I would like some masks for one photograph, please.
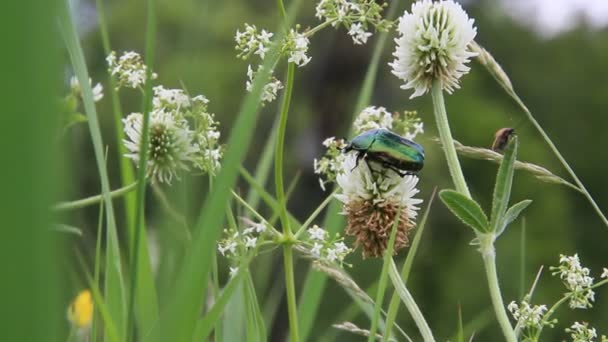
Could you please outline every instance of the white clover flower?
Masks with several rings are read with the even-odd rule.
[[[387,111],[385,107],[369,106],[362,110],[355,120],[353,124],[354,129],[356,133],[361,133],[368,130],[375,129],[383,128],[388,129],[392,129],[393,123],[393,119],[392,114]]]
[[[436,2],[429,0],[422,0],[412,4],[411,13],[406,12],[399,20],[398,31],[400,35],[396,40],[397,45],[394,54],[395,60],[389,64],[392,68],[392,73],[405,82],[400,88],[405,89],[415,89],[410,98],[422,95],[431,89],[434,80],[439,80],[443,89],[450,94],[459,87],[459,79],[471,69],[466,65],[475,54],[468,49],[476,34],[474,20],[469,18],[467,14],[460,5],[450,0],[444,0]]]
[[[323,241],[326,239],[327,233],[325,230],[316,225],[313,225],[313,227],[308,229],[308,234],[310,235],[310,239],[313,240]]]
[[[82,97],[82,90],[80,86],[80,84],[76,76],[72,76],[70,79],[70,83],[71,91],[78,96]],[[92,91],[93,97],[94,102],[97,102],[103,98],[103,87],[100,83],[96,83],[95,86],[92,87]],[[89,79],[89,85],[93,86],[92,85],[92,81],[90,77]]]
[[[554,270],[553,275],[558,275],[568,290],[570,296],[570,300],[569,304],[572,309],[579,308],[583,309],[592,307],[595,293],[591,288],[594,279],[589,276],[590,270],[580,264],[579,258],[577,254],[573,256],[560,255],[560,266],[550,268]]]
[[[523,327],[536,329],[540,328],[544,325],[549,325],[550,323],[542,321],[544,315],[547,311],[546,305],[540,305],[530,306],[530,304],[524,300],[519,306],[514,300],[507,307],[519,325],[523,326]]]
[[[194,135],[185,122],[178,120],[170,113],[166,112],[162,110],[154,110],[150,113],[149,132],[148,160],[146,173],[150,177],[161,182],[171,183],[173,177],[181,170],[189,170],[188,163],[195,162],[196,154],[200,152],[200,146],[193,142]],[[128,138],[124,140],[125,145],[129,152],[125,156],[138,163],[140,155],[140,147],[143,125],[143,115],[139,113],[133,113],[123,120],[125,132]]]
[[[312,58],[306,55],[310,42],[304,33],[300,33],[293,29],[291,29],[286,39],[285,48],[283,48],[287,51],[288,57],[288,62],[291,62],[295,64],[299,67],[302,67],[309,63]]]
[[[138,88],[142,86],[145,83],[147,75],[147,67],[144,63],[142,58],[138,53],[131,51],[123,53],[117,61],[116,54],[113,50],[106,58],[108,65],[109,71],[112,75],[117,77],[117,88],[123,87]],[[156,79],[158,74],[152,73],[151,78]]]
[[[342,191],[334,196],[343,203],[343,214],[347,216],[348,224],[346,234],[356,236],[355,245],[363,247],[363,257],[381,257],[385,251],[394,221],[398,219],[397,232],[395,243],[395,252],[409,244],[409,232],[414,228],[419,204],[423,201],[414,197],[419,191],[416,187],[418,179],[415,175],[409,175],[401,176],[391,169],[385,169],[377,163],[363,159],[358,162],[356,153],[349,153],[344,160],[341,173],[338,173],[336,180]]]
[[[365,31],[361,23],[355,23],[350,26],[348,33],[351,37],[354,43],[358,45],[362,45],[367,43],[368,38],[372,36],[372,33],[370,32]]]
[[[230,267],[229,270],[229,274],[232,279],[236,275],[238,271],[238,267]]]
[[[573,341],[574,342],[593,342],[595,337],[597,339],[597,333],[595,328],[590,328],[587,322],[580,323],[576,321],[570,328],[566,328],[565,331],[569,333]]]

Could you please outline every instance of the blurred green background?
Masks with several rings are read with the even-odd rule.
[[[546,39],[497,8],[496,1],[466,1],[466,8],[478,27],[477,41],[488,49],[503,66],[519,94],[575,170],[602,209],[608,208],[607,153],[603,150],[608,144],[606,109],[608,94],[608,31],[591,29],[582,19],[575,29]],[[178,88],[183,84],[191,94],[205,94],[226,138],[245,91],[247,62],[235,58],[233,35],[245,22],[273,30],[279,18],[274,1],[211,1],[159,0],[155,71],[160,75],[157,84]],[[311,64],[297,70],[287,135],[286,180],[301,175],[288,206],[297,218],[303,219],[328,195],[319,188],[311,162],[323,154],[322,139],[331,136],[346,136],[358,94],[377,35],[365,46],[354,46],[345,31],[329,28],[311,38]],[[482,264],[475,247],[469,245],[473,234],[436,201],[408,284],[439,340],[446,340],[455,333],[459,306],[465,323],[474,321],[476,341],[494,341],[500,332],[493,315]],[[565,187],[540,182],[531,176],[518,171],[514,183],[513,202],[528,198],[534,201],[525,213],[526,231],[524,283],[527,290],[540,266],[545,265],[533,302],[551,304],[559,298],[563,289],[559,281],[549,275],[548,265],[556,265],[560,254],[578,254],[597,278],[603,267],[608,266],[608,231],[582,195]],[[471,73],[463,78],[462,89],[447,97],[447,108],[454,137],[466,145],[490,147],[496,129],[514,126],[520,138],[519,159],[539,164],[568,179],[567,174],[521,111],[479,64],[473,61]],[[382,59],[371,104],[385,107],[391,111],[417,110],[425,124],[425,133],[418,141],[425,147],[428,161],[420,176],[421,198],[428,199],[434,187],[449,188],[451,183],[442,150],[431,140],[436,134],[429,95],[409,101],[410,92],[403,91],[387,65],[394,47],[391,35]],[[86,125],[73,126],[61,140],[68,181],[61,196],[69,200],[98,193],[99,182]],[[105,1],[112,48],[117,51],[144,51],[145,11],[141,1]],[[251,266],[263,308],[265,303],[276,302],[279,310],[273,325],[268,327],[274,341],[284,335],[288,324],[283,296],[280,254],[263,256]],[[522,294],[520,260],[522,223],[518,220],[497,243],[498,269],[505,301],[518,300]],[[105,61],[93,1],[81,1],[75,6],[92,80],[108,87]],[[344,291],[330,280],[315,323],[311,339],[357,340],[355,336],[335,332],[330,325],[346,318],[342,313],[352,303]],[[546,341],[566,337],[562,329],[577,320],[588,321],[602,333],[608,334],[608,293],[600,288],[594,309],[573,311],[564,308],[558,315],[560,328],[545,331]],[[205,179],[185,177],[167,190],[173,206],[193,220],[207,189]],[[488,210],[497,166],[487,162],[460,158],[474,197]],[[84,237],[69,237],[68,255],[79,249],[89,260],[93,258],[97,208],[92,207],[65,217],[65,222],[84,229]],[[165,245],[179,247],[181,238],[151,193],[147,209],[149,229]],[[111,105],[106,88],[106,96],[98,105],[105,143],[109,145],[108,162],[113,188],[120,186]],[[248,153],[245,168],[254,169],[277,112],[277,102],[264,106],[255,141]],[[380,272],[381,260],[361,260],[356,252],[350,259],[354,279],[364,288],[373,284]],[[304,27],[316,25],[314,2],[304,1],[296,21]],[[124,112],[140,111],[141,99],[138,92],[121,91]],[[397,320],[417,340],[417,330],[404,309]],[[65,295],[65,305],[84,280],[73,275]],[[301,285],[310,265],[302,260],[296,270],[296,283]],[[160,250],[161,268],[167,258],[179,263],[179,252]],[[366,328],[370,322],[361,314],[349,319]],[[66,82],[72,72],[67,59],[64,68]],[[409,6],[410,1],[402,1],[399,13]],[[282,78],[284,65],[280,65],[275,76]],[[72,276],[74,272],[64,269],[62,274]],[[125,225],[119,215],[119,229]],[[248,188],[243,181],[241,192]]]

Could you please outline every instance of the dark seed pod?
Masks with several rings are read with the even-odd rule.
[[[511,136],[515,134],[515,130],[512,128],[501,128],[496,132],[494,141],[492,145],[491,149],[497,152],[503,152],[507,145]]]

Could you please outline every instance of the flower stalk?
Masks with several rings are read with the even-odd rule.
[[[280,209],[280,218],[284,243],[283,251],[285,272],[286,287],[290,333],[290,341],[295,342],[299,341],[297,310],[293,264],[293,254],[291,242],[293,238],[286,206],[283,177],[283,157],[285,133],[286,129],[289,108],[293,86],[295,67],[295,63],[289,63],[288,65],[285,91],[280,114],[278,134],[275,155],[275,179],[276,195]]]
[[[457,191],[465,195],[470,198],[471,196],[462,171],[454,145],[454,140],[452,137],[447,116],[441,83],[441,80],[433,80],[432,93],[433,107],[437,126],[439,133],[440,139],[444,149],[449,170]]]
[[[457,155],[450,129],[442,91],[440,81],[436,79],[433,83],[432,92],[433,106],[436,120],[441,142],[444,149],[450,173],[457,191],[471,199],[471,195],[465,180]],[[500,290],[496,268],[494,243],[495,237],[494,233],[481,234],[477,232],[477,237],[480,242],[480,251],[482,255],[492,302],[498,322],[507,341],[512,342],[516,341],[515,333],[509,321]]]

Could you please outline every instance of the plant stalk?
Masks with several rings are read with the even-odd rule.
[[[393,284],[403,284],[403,286],[395,287],[395,289],[399,295],[408,310],[420,332],[425,342],[434,342],[435,340],[431,330],[417,304],[402,280],[393,259],[391,258],[389,269],[389,275],[393,282]],[[384,333],[389,333],[388,331]]]
[[[452,137],[447,116],[443,94],[439,80],[434,80],[432,88],[432,93],[433,107],[437,126],[439,133],[440,139],[444,149],[449,170],[456,189],[459,192],[471,198],[471,196],[462,171],[454,145],[454,140]]]
[[[297,307],[293,266],[293,254],[291,242],[293,238],[286,206],[283,177],[283,158],[285,134],[290,103],[293,86],[295,66],[292,62],[288,64],[285,90],[280,114],[279,125],[275,155],[275,179],[276,195],[280,210],[280,218],[284,241],[285,239],[283,250],[286,286],[290,332],[290,342],[299,342]]]
[[[506,312],[503,299],[500,290],[496,268],[495,255],[495,251],[493,243],[494,239],[494,235],[491,233],[478,236],[481,242],[481,246],[480,250],[482,255],[492,302],[497,319],[507,342],[516,342],[517,339]]]
[[[53,210],[58,211],[70,210],[79,209],[87,206],[92,205],[99,203],[103,201],[103,194],[92,196],[78,200],[67,202],[61,202],[57,204],[53,207]],[[110,192],[110,198],[115,198],[120,197],[136,189],[138,183],[136,182],[123,187]]]

